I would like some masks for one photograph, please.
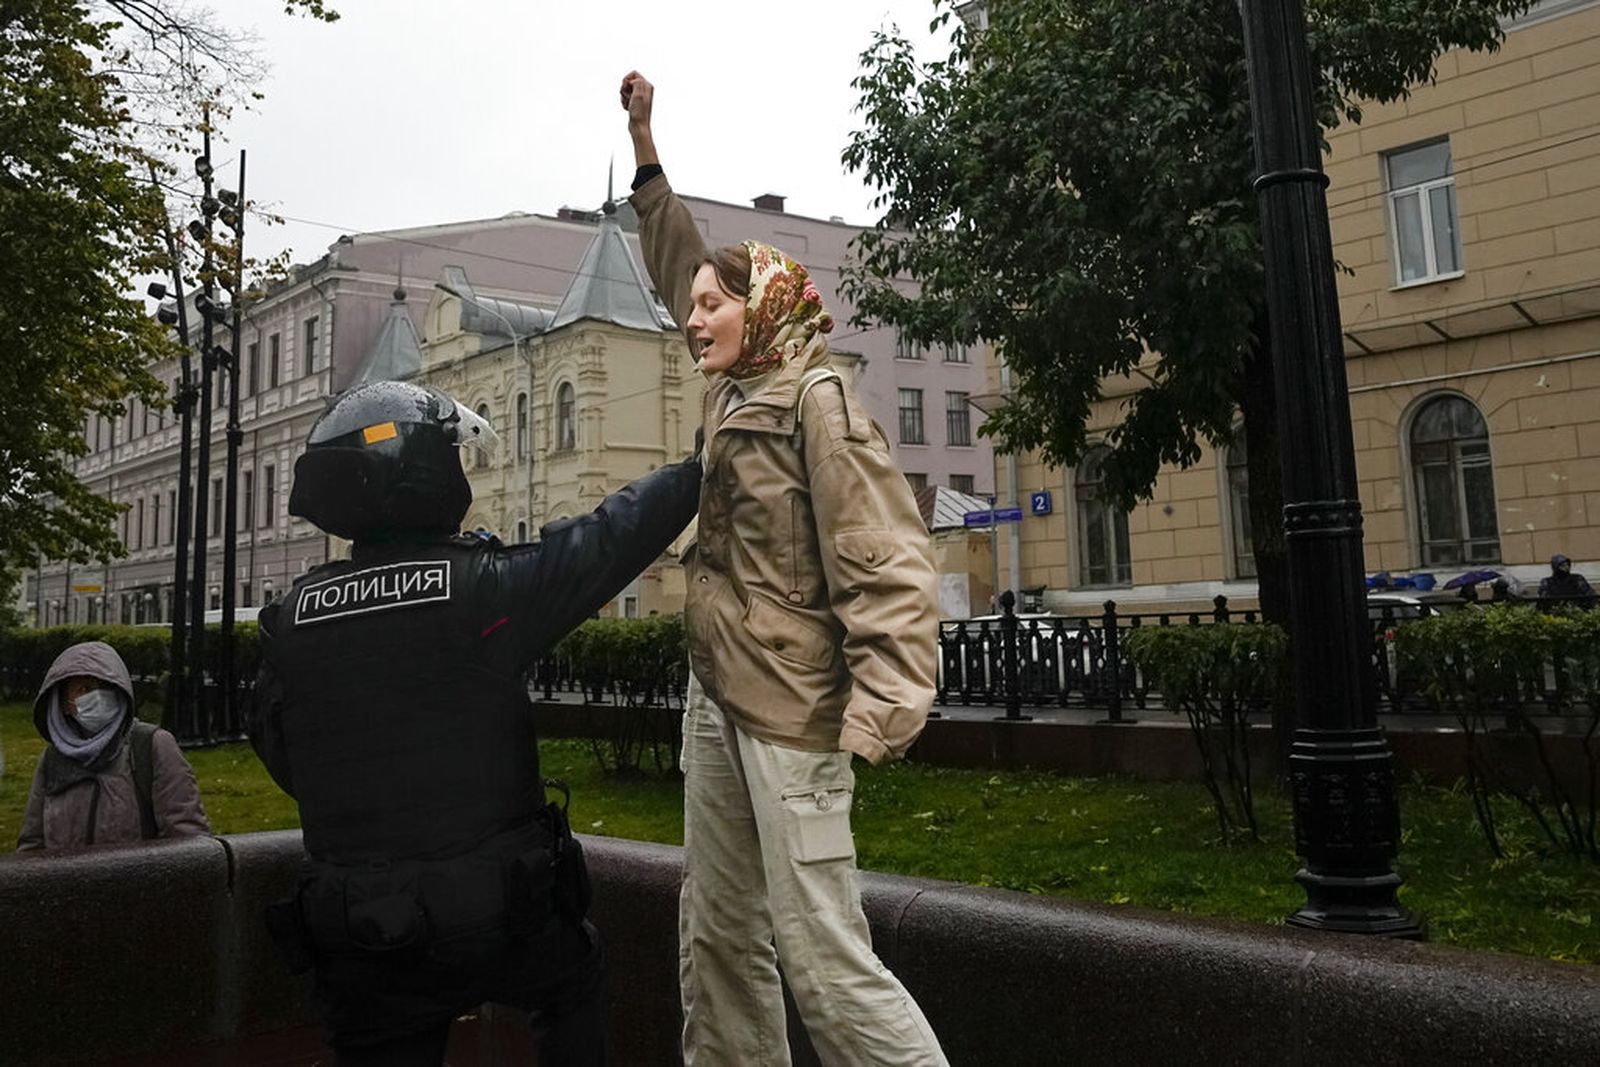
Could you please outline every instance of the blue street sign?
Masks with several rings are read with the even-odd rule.
[[[964,525],[978,527],[991,525],[991,514],[993,523],[1007,523],[1020,522],[1022,515],[1021,507],[1010,507],[991,510],[982,510],[966,512],[963,517]]]
[[[1031,494],[1030,502],[1032,515],[1040,516],[1051,514],[1052,510],[1052,495],[1050,491],[1042,490]]]

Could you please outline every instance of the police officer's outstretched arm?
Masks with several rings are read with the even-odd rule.
[[[696,455],[680,463],[665,466],[612,493],[591,514],[550,523],[542,528],[538,545],[527,551],[507,554],[512,571],[508,589],[516,609],[528,613],[523,639],[531,657],[542,656],[553,643],[609,601],[658,557],[684,529],[697,511],[701,471],[700,458]]]

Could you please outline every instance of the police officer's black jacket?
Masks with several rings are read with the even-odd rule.
[[[456,856],[529,821],[544,802],[525,674],[564,634],[604,605],[661,553],[694,515],[701,468],[697,458],[653,472],[607,498],[592,514],[546,525],[537,544],[510,547],[476,537],[355,545],[352,559],[317,567],[259,615],[262,663],[250,738],[275,781],[299,802],[306,849],[313,859],[342,864]]]

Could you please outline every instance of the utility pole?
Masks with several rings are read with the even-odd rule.
[[[223,541],[220,688],[222,719],[230,736],[237,732],[233,647],[236,581],[237,497],[238,452],[242,434],[239,424],[239,382],[241,325],[243,254],[246,201],[245,179],[246,153],[242,148],[239,155],[239,174],[237,191],[221,190],[219,194],[222,205],[219,213],[224,225],[233,231],[235,236],[229,291],[232,297],[232,343],[227,364],[229,388],[228,403],[224,537]]]
[[[1271,349],[1277,397],[1288,553],[1296,726],[1288,757],[1297,847],[1306,864],[1295,876],[1307,893],[1306,903],[1286,921],[1299,927],[1420,939],[1424,927],[1396,898],[1401,879],[1394,866],[1401,832],[1390,750],[1376,718],[1376,679],[1373,675],[1363,582],[1362,528],[1329,220],[1302,0],[1241,0],[1261,212]]]

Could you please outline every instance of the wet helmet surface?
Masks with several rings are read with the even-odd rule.
[[[388,381],[359,386],[336,397],[311,429],[305,453],[298,459],[289,504],[290,514],[307,519],[326,532],[352,540],[455,533],[472,499],[458,449],[464,445],[491,451],[496,443],[492,429],[477,415],[458,406],[450,396],[432,387]]]

